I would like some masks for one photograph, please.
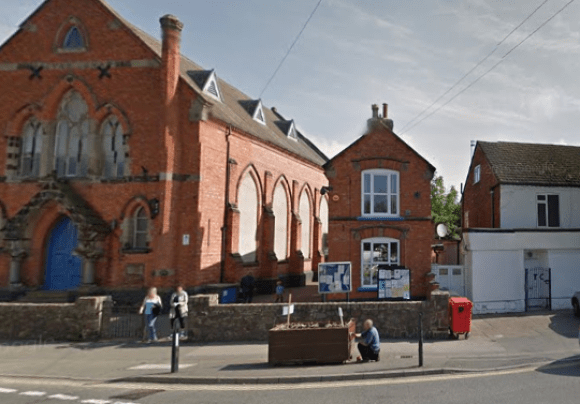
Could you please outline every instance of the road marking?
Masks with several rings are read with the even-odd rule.
[[[112,402],[109,400],[104,400],[92,399],[88,399],[86,400],[82,400],[81,403],[88,404],[109,404]]]
[[[128,368],[128,370],[170,370],[172,365],[168,364],[142,364],[144,365],[140,365]],[[197,364],[179,364],[179,368],[187,368],[195,365]]]
[[[79,399],[79,397],[77,396],[73,396],[61,394],[55,394],[50,396],[47,398],[52,399],[67,400],[71,401]]]
[[[31,396],[37,396],[37,397],[46,395],[46,392],[36,391],[24,391],[26,392],[21,392],[20,395]]]
[[[18,391],[16,389],[4,388],[0,388],[0,393],[13,393]]]

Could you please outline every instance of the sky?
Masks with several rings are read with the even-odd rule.
[[[320,0],[246,0],[242,1],[164,0],[108,0],[110,4],[126,19],[156,38],[160,38],[159,17],[172,13],[184,22],[181,53],[207,69],[215,69],[217,75],[253,98],[261,98],[265,106],[274,107],[287,119],[294,119],[298,129],[331,158],[364,133],[372,104],[389,104],[388,117],[394,120],[394,132],[437,168],[437,175],[443,175],[446,186],[460,187],[465,181],[470,161],[471,140],[546,143],[580,146],[580,1],[560,0],[323,0],[269,86],[265,86]],[[0,42],[4,43],[20,24],[43,0],[0,0]]]

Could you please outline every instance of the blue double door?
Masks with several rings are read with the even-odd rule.
[[[47,254],[46,259],[46,268],[44,289],[49,290],[65,290],[74,289],[80,286],[82,262],[81,258],[72,254],[78,243],[78,230],[74,223],[67,217],[63,217],[56,225],[51,232],[49,237]]]

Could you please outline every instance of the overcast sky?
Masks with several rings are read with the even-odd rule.
[[[394,120],[395,132],[435,166],[439,175],[443,175],[447,186],[464,183],[469,164],[471,140],[535,142],[580,145],[580,1],[574,1],[508,55],[504,55],[567,4],[568,0],[525,0],[408,0],[404,1],[323,0],[279,72],[261,97],[267,107],[275,106],[285,118],[294,120],[301,131],[331,158],[363,133],[373,103],[389,103],[389,118]],[[215,68],[217,75],[253,98],[257,98],[317,4],[319,0],[212,0],[108,0],[110,4],[126,19],[155,37],[160,38],[159,17],[171,12],[184,22],[182,53],[207,69]],[[0,42],[4,42],[42,0],[0,0]],[[437,112],[410,129],[403,130],[416,117],[492,51],[492,55],[422,116],[428,115],[502,60],[495,68]],[[540,5],[539,9],[518,29],[498,46],[501,41]]]

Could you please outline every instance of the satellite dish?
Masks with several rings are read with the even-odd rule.
[[[441,223],[437,225],[436,229],[437,235],[441,238],[442,238],[448,235],[448,228],[446,224],[442,223]]]

